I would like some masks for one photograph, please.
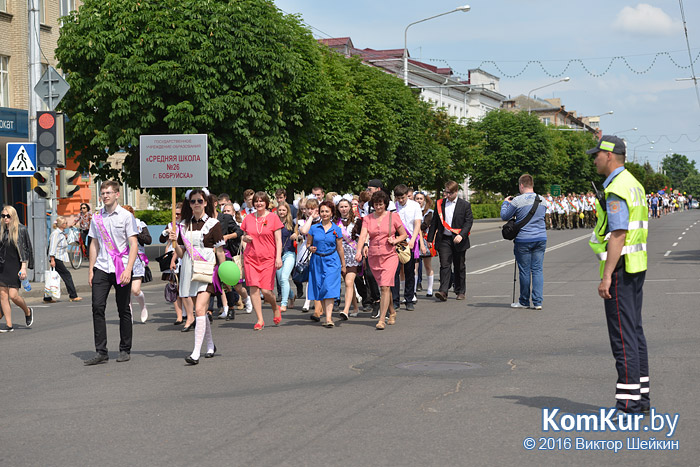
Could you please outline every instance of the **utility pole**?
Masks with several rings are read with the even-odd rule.
[[[39,20],[38,0],[28,0],[28,14],[29,88],[29,141],[37,143],[36,120],[36,114],[41,102],[40,98],[34,91],[35,86],[39,82],[41,74],[41,68],[39,38],[40,31]],[[45,252],[48,244],[46,220],[46,202],[30,189],[27,194],[28,224],[28,229],[32,236],[34,249],[35,265],[32,279],[36,282],[43,282],[46,268],[46,257]],[[55,196],[55,176],[51,181],[52,197]],[[52,175],[55,175],[52,168]]]

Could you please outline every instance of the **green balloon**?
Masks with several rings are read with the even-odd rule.
[[[219,266],[218,273],[220,280],[224,283],[228,285],[232,286],[236,285],[240,281],[241,273],[238,267],[235,262],[231,261],[225,261]]]

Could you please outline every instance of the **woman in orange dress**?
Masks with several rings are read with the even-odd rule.
[[[396,318],[396,312],[393,305],[391,289],[395,282],[395,274],[399,263],[398,256],[395,250],[395,245],[408,237],[398,214],[387,211],[390,200],[389,196],[380,189],[371,196],[370,203],[374,208],[374,212],[364,217],[358,245],[362,245],[356,255],[356,261],[361,261],[363,256],[368,258],[369,266],[380,288],[380,314],[379,321],[375,327],[379,330],[383,330],[386,324],[395,324]],[[389,319],[385,322],[387,311],[389,312]],[[365,244],[369,237],[369,246]],[[398,232],[398,236],[394,235]]]
[[[270,304],[274,312],[273,324],[278,325],[281,321],[281,311],[277,305],[275,296],[272,291],[275,285],[276,270],[282,268],[282,251],[281,230],[283,225],[278,216],[268,210],[270,200],[266,193],[259,191],[254,194],[252,201],[254,212],[244,218],[241,228],[245,233],[241,239],[246,245],[244,252],[244,263],[246,284],[250,289],[250,296],[257,318],[254,330],[262,330],[265,325],[262,314],[261,290],[266,302]]]

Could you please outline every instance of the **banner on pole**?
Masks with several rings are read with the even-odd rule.
[[[208,136],[204,134],[186,134],[182,135],[140,135],[140,188],[197,187],[208,187]]]

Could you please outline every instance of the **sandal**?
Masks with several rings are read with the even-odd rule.
[[[333,328],[335,326],[332,320],[327,320],[323,325],[324,327],[329,328]]]
[[[383,321],[379,321],[375,326],[377,330],[384,330],[385,328],[385,322]]]

